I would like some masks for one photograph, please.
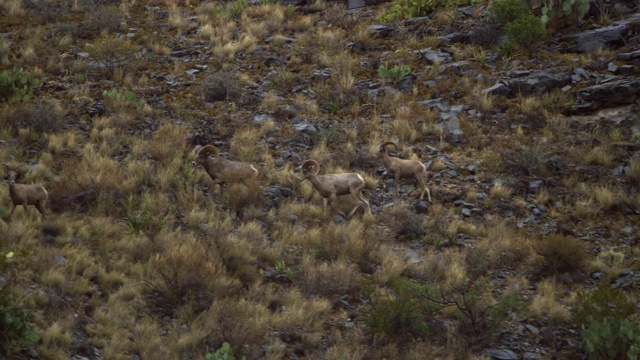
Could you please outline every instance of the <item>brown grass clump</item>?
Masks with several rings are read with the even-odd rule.
[[[533,260],[533,265],[536,271],[543,276],[554,275],[559,275],[565,273],[573,273],[583,271],[586,266],[587,254],[586,249],[581,240],[571,236],[553,235],[541,238],[533,243],[534,252],[539,256]]]
[[[211,301],[213,294],[219,291],[229,294],[238,289],[237,281],[227,275],[223,263],[198,241],[189,237],[183,237],[181,241],[169,242],[161,253],[157,254],[150,262],[150,268],[147,277],[147,286],[151,294],[158,296],[156,302],[160,307],[181,305],[189,298],[194,298],[200,301]]]

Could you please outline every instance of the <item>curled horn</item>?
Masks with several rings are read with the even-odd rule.
[[[389,141],[385,142],[384,141],[381,145],[380,143],[379,150],[381,151],[386,148],[387,145],[393,145],[396,150],[398,149],[397,145],[393,142]]]
[[[320,166],[318,162],[310,159],[305,161],[302,166],[303,169],[307,169],[311,167],[315,167],[315,171],[313,174],[313,175],[317,175],[319,171]]]
[[[219,159],[219,152],[217,148],[216,148],[212,145],[207,145],[203,147],[202,147],[198,150],[197,151],[198,156],[207,156],[212,153],[214,154],[215,158],[214,163],[217,163]]]

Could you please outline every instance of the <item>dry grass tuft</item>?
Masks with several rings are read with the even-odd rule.
[[[571,316],[571,314],[567,307],[565,306],[559,301],[562,291],[557,283],[553,281],[543,281],[537,284],[537,292],[529,308],[529,311],[531,315],[537,318],[547,317],[549,321],[556,324],[560,322],[565,322],[569,320]]]

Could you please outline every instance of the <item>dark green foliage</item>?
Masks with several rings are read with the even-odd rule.
[[[590,0],[528,0],[533,8],[540,8],[541,19],[544,24],[555,28],[560,28],[582,19],[590,9]]]
[[[416,17],[420,17],[428,15],[432,11],[436,9],[456,9],[461,6],[471,5],[477,2],[473,0],[395,0],[388,10],[383,10],[383,13],[376,19],[379,21],[387,22],[398,19],[399,20],[410,19]]]
[[[368,315],[365,321],[372,332],[383,334],[394,339],[405,339],[409,336],[418,338],[427,336],[429,332],[429,323],[434,320],[437,313],[446,307],[454,306],[461,321],[458,328],[460,335],[476,339],[484,337],[491,337],[506,318],[509,312],[522,308],[526,305],[518,293],[506,294],[496,299],[492,297],[486,280],[481,279],[474,281],[465,280],[455,284],[444,285],[440,284],[421,284],[403,277],[392,285],[393,295],[385,296],[372,296],[373,309]]]
[[[33,91],[38,85],[40,81],[36,76],[34,71],[27,71],[20,68],[13,68],[15,69],[0,71],[0,102],[7,101],[11,99],[16,99],[22,101],[29,101],[33,96]]]
[[[490,11],[495,20],[500,23],[505,23],[505,24],[525,16],[532,14],[531,10],[527,3],[523,0],[499,0],[492,3]]]
[[[627,360],[637,360],[640,355],[640,323],[627,319],[621,319],[607,318],[602,321],[593,321],[583,332],[583,340],[586,348],[589,354],[589,359],[594,360],[610,360],[614,359]]]
[[[235,101],[241,96],[241,88],[239,84],[239,79],[238,75],[232,72],[223,70],[211,74],[204,80],[201,86],[201,93],[205,101],[211,102],[227,100]]]
[[[546,32],[544,25],[541,19],[532,14],[528,14],[506,24],[505,29],[509,41],[521,49],[534,50],[537,43],[544,39]]]
[[[136,94],[128,90],[119,90],[114,88],[110,90],[104,90],[102,95],[106,98],[110,98],[116,101],[123,102],[128,104],[137,105],[144,105],[145,103],[144,99],[138,98]]]
[[[587,255],[585,247],[580,239],[570,236],[552,235],[543,238],[534,244],[534,249],[540,257],[536,263],[538,272],[542,275],[553,275],[579,271],[584,269],[586,265]]]
[[[422,292],[423,285],[414,282],[407,279],[400,279],[393,283],[392,287],[394,294],[383,295],[371,290],[372,309],[367,315],[365,322],[371,332],[377,334],[383,334],[390,338],[400,340],[404,339],[407,340],[411,337],[423,338],[429,334],[429,321],[441,307],[432,302],[422,302],[418,294]]]
[[[378,70],[379,76],[384,79],[389,78],[397,83],[410,73],[411,69],[408,65],[394,65],[392,69],[387,68],[386,64],[381,64]]]
[[[636,313],[636,307],[633,301],[626,295],[624,291],[606,284],[600,284],[596,290],[590,291],[579,291],[577,294],[577,303],[573,313],[574,322],[580,327],[588,325],[591,321],[601,321],[607,318],[619,320],[628,318]]]
[[[16,350],[24,350],[30,348],[38,339],[38,334],[33,330],[35,317],[34,315],[19,307],[15,306],[12,293],[7,288],[4,284],[0,286],[0,350],[4,353],[10,353]],[[7,260],[14,256],[11,252],[6,254],[0,252],[0,269],[4,270],[6,265]]]
[[[228,342],[224,342],[220,348],[214,353],[207,353],[205,359],[208,360],[234,360],[236,359],[234,355],[233,354],[233,350]],[[245,359],[244,355],[241,359]]]

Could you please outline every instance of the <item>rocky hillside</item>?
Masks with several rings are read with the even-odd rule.
[[[585,0],[571,1],[562,17],[537,1],[429,2],[436,5],[408,19],[394,12],[408,0],[348,10],[344,3],[318,1],[293,4],[265,1],[6,0],[0,3],[0,162],[21,174],[20,183],[44,185],[50,197],[44,219],[33,207],[13,213],[9,183],[0,186],[0,282],[1,356],[10,359],[221,359],[229,357],[255,359],[524,359],[637,358],[640,339],[638,323],[640,172],[640,14],[638,1],[592,1],[585,13],[574,16]],[[304,160],[317,160],[320,174],[355,172],[364,177],[371,215],[360,209],[348,220],[328,206],[309,181],[297,181]],[[256,184],[216,186],[202,166],[193,166],[196,146],[215,145],[221,158],[250,163],[260,172]],[[391,156],[422,161],[432,201],[415,199],[419,191],[410,179],[402,180],[399,197],[379,157],[379,145],[388,140]],[[346,213],[355,205],[353,197],[339,196],[337,206]],[[545,27],[538,18],[550,16]]]

